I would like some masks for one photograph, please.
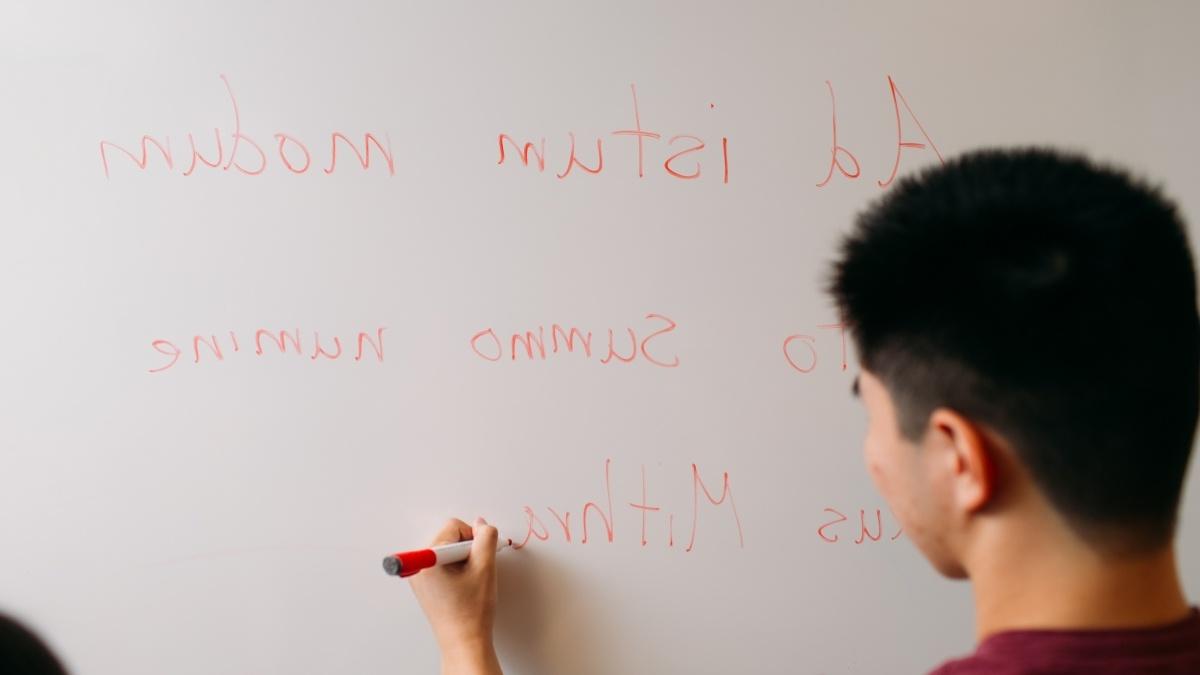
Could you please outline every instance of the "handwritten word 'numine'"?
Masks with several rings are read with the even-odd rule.
[[[611,475],[611,459],[606,459],[604,465],[604,506],[590,500],[582,505],[579,519],[580,531],[573,529],[570,511],[559,512],[551,507],[545,507],[545,512],[549,514],[557,524],[557,528],[550,528],[531,505],[523,508],[528,529],[520,542],[514,541],[514,548],[525,547],[532,539],[547,541],[554,537],[554,532],[560,532],[563,543],[571,544],[577,536],[579,544],[587,544],[595,538],[589,536],[589,514],[604,528],[604,536],[609,544],[615,541],[618,531],[613,503]],[[708,505],[715,507],[727,504],[736,528],[738,548],[745,547],[742,525],[733,496],[729,472],[722,472],[720,496],[716,497],[702,478],[700,468],[693,463],[690,470],[692,491],[691,522],[686,546],[682,547],[684,552],[691,552],[695,547],[701,511],[701,493]],[[645,548],[651,541],[647,530],[652,526],[651,519],[656,518],[661,527],[662,515],[666,516],[666,540],[658,542],[671,549],[676,546],[674,526],[675,514],[670,511],[664,513],[662,505],[650,501],[648,494],[645,466],[641,468],[641,483],[640,498],[625,505],[635,513],[640,521],[640,545]]]
[[[268,354],[306,357],[306,362],[337,361],[343,357],[343,346],[340,337],[335,335],[324,343],[318,331],[313,331],[311,343],[307,342],[298,328],[291,331],[283,330],[275,332],[259,327],[253,334],[252,342],[244,350],[235,330],[220,334],[194,335],[190,338],[190,351],[192,364],[200,364],[202,359],[207,362],[222,362],[229,356],[236,354],[246,357],[261,358]],[[375,363],[384,362],[383,326],[375,330],[374,337],[368,332],[361,331],[348,342],[358,344],[352,360],[358,362],[364,360],[364,349],[368,347],[375,357]],[[169,359],[147,370],[151,373],[159,373],[171,369],[186,352],[174,342],[166,339],[155,339],[150,343],[151,349]],[[347,350],[345,361],[352,358]]]
[[[186,134],[190,150],[187,168],[182,171],[182,176],[190,176],[202,165],[211,169],[249,176],[256,176],[265,172],[270,164],[268,152],[252,137],[243,132],[238,102],[226,75],[220,75],[229,97],[232,117],[232,128],[228,134],[231,143],[228,157],[225,153],[224,135],[219,127],[214,127],[215,155],[212,159],[202,154],[192,133]],[[332,174],[337,170],[339,143],[353,152],[364,170],[371,168],[372,146],[382,156],[390,176],[395,174],[395,164],[389,136],[385,133],[383,143],[372,133],[365,133],[361,151],[347,135],[339,131],[332,131],[330,137],[328,165],[323,168],[323,173]],[[128,157],[139,170],[146,171],[151,161],[150,145],[156,149],[168,171],[175,171],[176,165],[170,135],[161,140],[147,134],[140,138],[140,155],[110,140],[100,140],[99,153],[105,176],[110,177],[109,153],[116,151]],[[298,138],[283,132],[275,132],[274,137],[276,143],[271,154],[290,174],[306,174],[312,165],[312,156],[306,144]],[[237,153],[245,148],[242,157]]]

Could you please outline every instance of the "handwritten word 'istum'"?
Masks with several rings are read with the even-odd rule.
[[[668,176],[682,180],[692,180],[702,177],[702,157],[707,145],[705,140],[693,134],[682,133],[670,136],[666,142],[668,155],[662,163],[662,170]],[[636,84],[631,84],[633,119],[632,127],[610,131],[612,136],[632,138],[636,144],[637,152],[636,168],[638,177],[642,178],[646,176],[645,154],[647,141],[660,141],[664,134],[642,127]],[[527,141],[521,144],[506,133],[499,133],[498,138],[498,164],[504,164],[508,158],[508,151],[515,151],[522,164],[528,168],[532,159],[539,173],[546,170],[546,137],[540,138],[537,144]],[[554,174],[560,180],[567,178],[577,166],[585,174],[599,175],[604,169],[604,139],[600,136],[595,138],[595,159],[587,163],[580,159],[577,149],[577,140],[574,132],[567,132],[569,151],[562,170]],[[729,164],[728,137],[722,136],[720,140],[721,171],[722,183],[729,183]],[[715,104],[709,103],[709,109],[715,109]],[[684,157],[695,154],[696,158]],[[690,159],[691,165],[683,164]]]

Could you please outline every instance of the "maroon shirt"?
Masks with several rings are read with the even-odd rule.
[[[929,675],[1125,675],[1134,673],[1152,675],[1200,675],[1200,609],[1194,608],[1188,617],[1176,623],[1157,628],[1118,630],[1019,630],[997,633],[985,639],[971,656],[947,662]]]

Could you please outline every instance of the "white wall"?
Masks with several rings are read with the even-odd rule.
[[[837,238],[893,169],[897,138],[889,75],[940,152],[948,156],[982,145],[1051,143],[1119,161],[1164,181],[1192,221],[1200,211],[1196,7],[1190,3],[675,3],[329,3],[7,3],[1,11],[0,302],[5,318],[0,396],[0,604],[40,628],[77,674],[434,672],[437,652],[407,586],[379,570],[383,553],[425,542],[446,515],[485,516],[522,540],[531,508],[550,535],[502,557],[499,643],[505,664],[516,673],[917,673],[972,647],[969,589],[938,578],[903,536],[861,466],[862,411],[848,393],[856,361],[842,371],[836,318],[820,287]],[[241,133],[264,148],[267,166],[260,176],[190,164],[189,133],[211,161],[218,127],[228,163],[235,117],[222,74],[237,100]],[[511,335],[557,324],[594,332],[594,353],[510,359]],[[1181,533],[1182,566],[1191,593],[1200,593],[1200,506],[1193,471]],[[345,144],[328,175],[333,131],[391,142],[394,176],[377,149],[365,171]],[[498,134],[546,141],[546,171],[498,159]],[[827,175],[832,121],[829,82],[836,96],[839,140],[861,163],[861,179]],[[253,352],[257,329],[300,330],[304,355]],[[136,150],[143,133],[172,145],[173,169],[152,148],[145,170],[102,140]],[[296,176],[279,161],[277,132],[307,144],[313,166]],[[1153,328],[1114,320],[1112,330],[1153,366]],[[693,463],[715,497],[727,471],[742,535],[729,504],[694,503]],[[784,359],[786,338],[811,335],[818,363],[802,374]],[[610,327],[625,354],[628,327],[648,343],[632,363],[603,363]],[[565,176],[571,132],[589,165],[602,138],[604,171]],[[643,128],[662,135],[646,142],[640,179],[635,139],[611,134],[634,125],[633,84]],[[476,356],[470,338],[490,328],[507,345],[498,363]],[[579,515],[589,500],[606,510],[612,492],[613,542],[593,508],[584,544]],[[880,508],[885,536],[858,544],[860,509],[872,520]],[[904,150],[899,175],[937,160],[931,150]],[[671,165],[695,180],[672,178],[662,162],[693,141],[707,144]],[[314,330],[328,350],[339,335],[346,353],[312,360]],[[193,336],[215,336],[224,359],[193,351]],[[356,338],[383,328],[383,362]],[[247,140],[233,159],[250,172],[259,162]],[[804,368],[812,357],[801,339],[787,353]],[[571,543],[548,509],[571,513]],[[901,107],[905,141],[922,137]],[[289,158],[299,169],[303,153],[288,141]]]

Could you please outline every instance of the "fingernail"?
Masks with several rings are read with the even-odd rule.
[[[476,518],[476,525],[482,525],[486,526],[487,524],[486,520],[481,516]]]

